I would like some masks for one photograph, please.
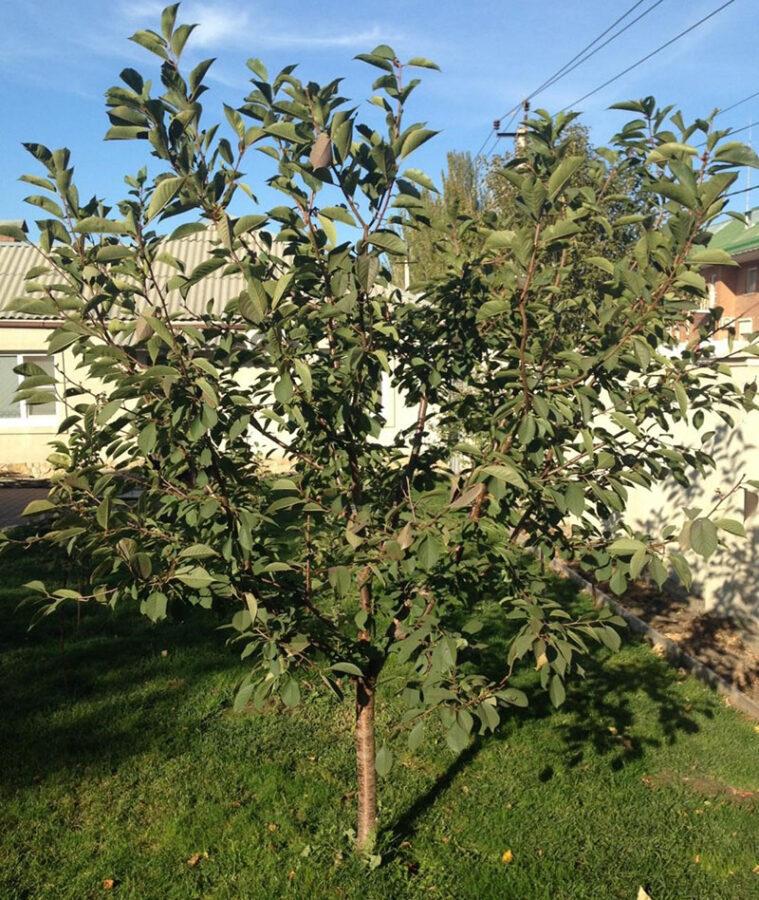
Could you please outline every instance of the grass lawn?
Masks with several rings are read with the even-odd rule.
[[[641,884],[655,900],[745,900],[759,895],[759,794],[759,751],[759,733],[708,690],[664,665],[643,645],[629,643],[603,667],[592,663],[586,682],[575,681],[565,708],[552,715],[540,696],[529,710],[517,711],[499,736],[478,741],[456,759],[441,740],[413,757],[398,740],[399,764],[381,785],[382,865],[369,874],[352,855],[345,833],[354,819],[351,707],[311,696],[295,713],[255,716],[230,712],[235,682],[245,670],[206,612],[193,613],[183,622],[153,626],[135,615],[86,610],[78,627],[72,610],[27,632],[30,608],[17,609],[22,581],[45,576],[40,558],[0,559],[0,667],[2,790],[0,797],[0,896],[52,898],[124,897],[141,898],[239,897],[356,898],[635,898]],[[507,848],[514,854],[510,865],[500,861]]]

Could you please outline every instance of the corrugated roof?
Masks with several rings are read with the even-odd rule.
[[[25,295],[25,276],[32,268],[45,262],[34,246],[27,243],[0,242],[0,320],[37,320],[44,317],[35,316],[7,309],[10,302]],[[209,302],[213,312],[220,313],[228,301],[239,294],[245,288],[244,280],[239,273],[225,276],[223,267],[208,276],[190,289],[185,300],[177,290],[167,292],[169,312],[185,312],[189,317],[198,316],[207,310]],[[210,258],[210,251],[219,244],[213,228],[173,241],[167,241],[164,250],[184,264],[184,274],[189,275],[197,265]],[[164,283],[177,274],[177,269],[167,262],[158,261],[155,268],[156,279]],[[34,279],[39,282],[60,280],[57,276],[49,275]],[[281,253],[282,248],[274,247],[274,253]]]
[[[750,224],[746,225],[742,222],[731,218],[714,232],[709,243],[709,247],[724,250],[733,256],[759,249],[759,207],[748,214]]]
[[[31,244],[10,242],[0,242],[0,319],[20,320],[38,318],[6,309],[7,304],[13,299],[24,295],[24,276],[34,266],[40,264],[41,259],[35,248]]]

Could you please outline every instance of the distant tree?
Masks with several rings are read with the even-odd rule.
[[[441,272],[438,242],[457,238],[455,224],[459,216],[474,218],[485,208],[484,186],[482,182],[481,166],[468,152],[450,151],[447,155],[447,170],[442,173],[442,192],[426,189],[422,195],[423,207],[417,208],[404,227],[404,234],[408,247],[408,271],[411,285],[424,284],[430,277]],[[404,261],[403,271],[399,271],[396,280],[401,284],[405,283],[406,265]]]
[[[44,173],[26,177],[44,193],[29,199],[50,216],[40,221],[40,267],[30,274],[24,310],[63,320],[50,337],[51,354],[72,348],[79,364],[66,400],[71,411],[52,461],[58,468],[49,498],[28,508],[49,515],[53,527],[41,535],[91,567],[83,593],[30,583],[54,608],[69,601],[135,605],[156,621],[184,601],[222,610],[248,669],[235,704],[299,706],[303,684],[354,695],[359,850],[370,851],[377,825],[376,776],[391,773],[395,740],[387,731],[376,746],[375,705],[389,691],[401,693],[407,709],[392,731],[407,727],[411,749],[433,738],[435,721],[453,752],[464,750],[473,732],[490,732],[529,698],[512,683],[520,667],[536,669],[554,705],[563,703],[566,682],[594,643],[617,648],[619,620],[604,609],[580,615],[548,598],[544,560],[558,554],[620,590],[644,571],[660,582],[671,566],[687,581],[686,551],[711,556],[723,531],[742,527],[717,511],[684,510],[684,524],[657,534],[632,533],[619,523],[631,488],[690,478],[713,465],[708,451],[679,444],[674,425],[702,428],[708,411],[730,423],[731,409],[754,408],[754,387],[741,393],[723,376],[707,342],[681,350],[673,335],[705,288],[700,266],[731,263],[726,254],[705,248],[705,229],[723,210],[736,167],[756,157],[703,122],[664,121],[647,102],[633,104],[637,120],[602,154],[576,153],[568,116],[532,118],[525,159],[508,161],[502,171],[514,191],[511,217],[476,216],[468,175],[448,188],[457,215],[443,244],[444,269],[410,297],[392,285],[389,260],[409,256],[398,230],[410,217],[426,229],[428,177],[405,162],[434,132],[402,118],[417,80],[405,81],[408,69],[435,67],[423,58],[401,62],[385,44],[358,57],[380,71],[373,88],[385,117],[380,129],[358,119],[357,106],[340,97],[338,79],[324,86],[298,80],[289,66],[271,79],[261,61],[249,60],[253,88],[238,108],[225,107],[228,132],[203,125],[201,100],[211,59],[185,73],[180,58],[192,26],[176,25],[177,5],[164,10],[160,32],[138,31],[132,38],[160,59],[160,95],[131,67],[107,94],[111,139],[137,140],[152,156],[157,175],[128,177],[128,194],[112,211],[101,200],[81,201],[66,152],[28,144]],[[219,312],[188,315],[167,305],[169,292],[184,294],[211,274],[242,278],[246,287]],[[190,272],[171,256],[156,226],[181,212],[187,219],[172,236],[207,230],[218,243]],[[416,423],[389,444],[380,443],[382,380],[388,374],[416,412]],[[282,206],[231,215],[232,198],[244,199],[243,169],[255,172],[268,159]],[[499,675],[483,665],[482,611],[508,641]],[[272,478],[250,449],[256,434],[276,443],[290,471]],[[26,363],[20,397],[48,403],[53,388],[43,370]],[[634,178],[650,198],[650,212],[613,192],[617,172]],[[157,275],[158,260],[174,269],[170,278]],[[395,660],[392,682],[383,682],[386,665]],[[616,239],[632,228],[636,241]]]

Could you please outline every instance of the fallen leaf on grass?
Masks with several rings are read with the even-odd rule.
[[[508,864],[512,863],[513,859],[513,853],[511,849],[506,849],[503,853],[501,857],[501,862],[504,864]]]
[[[759,875],[759,865],[756,865],[752,870],[753,873],[757,875]]]
[[[202,853],[194,853],[188,858],[186,862],[189,867],[193,868],[199,865],[200,862],[204,859],[208,859],[209,855],[207,851]]]
[[[652,900],[651,896],[647,892],[642,886],[640,886],[638,892],[636,900]]]
[[[107,878],[102,881],[102,886],[104,890],[112,890],[115,886],[115,880],[111,878]]]

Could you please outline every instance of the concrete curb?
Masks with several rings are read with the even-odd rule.
[[[555,559],[550,564],[552,570],[562,577],[566,578],[584,589],[591,597],[596,606],[607,605],[626,621],[631,630],[640,635],[653,646],[661,649],[668,663],[683,668],[727,698],[730,705],[759,722],[759,704],[728,682],[707,666],[681,649],[677,643],[659,632],[637,616],[627,610],[616,600],[586,580],[562,561]]]

